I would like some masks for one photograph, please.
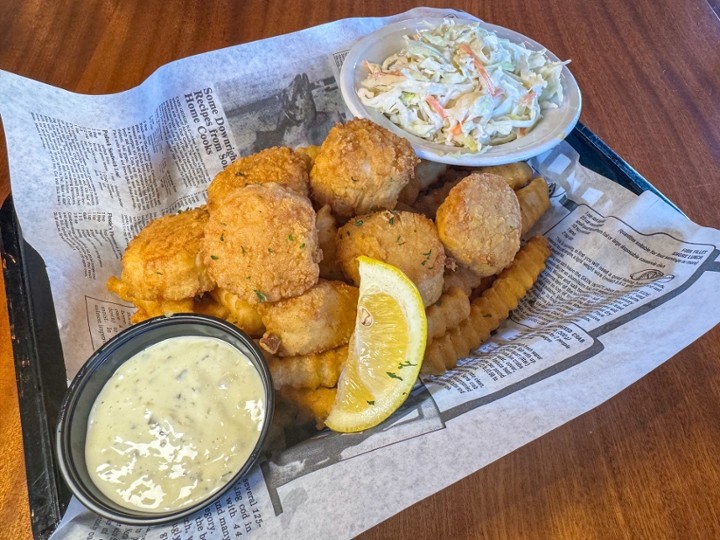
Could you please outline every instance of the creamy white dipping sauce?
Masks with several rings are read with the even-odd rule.
[[[199,336],[185,336],[167,339],[151,346],[126,361],[108,381],[96,399],[89,418],[85,453],[88,470],[94,482],[103,493],[122,506],[152,512],[165,512],[193,504],[221,488],[242,466],[253,451],[263,427],[266,403],[261,377],[249,359],[239,350],[219,339]]]

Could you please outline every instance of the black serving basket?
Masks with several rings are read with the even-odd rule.
[[[54,453],[55,443],[55,429],[59,408],[66,390],[66,377],[61,346],[49,284],[43,260],[23,238],[14,210],[12,199],[8,198],[0,209],[0,253],[2,257],[16,371],[33,533],[35,537],[41,539],[49,537],[56,527],[70,499],[70,491],[60,476]],[[637,194],[649,190],[668,200],[584,125],[578,124],[566,140],[579,154],[582,165],[610,179]]]

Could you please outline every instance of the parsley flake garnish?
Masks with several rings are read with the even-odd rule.
[[[392,372],[386,372],[387,375],[391,378],[399,380],[403,380],[402,377],[398,376],[396,373]]]
[[[355,226],[358,227],[362,226],[364,222],[363,220],[356,220],[354,223]]]
[[[219,257],[215,255],[211,255],[210,258],[213,260],[218,260],[219,258]]]
[[[368,400],[366,401],[368,405],[375,405],[375,401],[373,400]]]
[[[267,301],[267,297],[266,296],[262,291],[258,290],[254,290],[255,293],[260,302],[265,302]]]

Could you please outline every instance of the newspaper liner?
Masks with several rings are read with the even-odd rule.
[[[611,398],[715,326],[720,319],[718,307],[705,302],[720,290],[719,231],[695,225],[651,191],[638,196],[581,166],[575,151],[565,143],[533,160],[531,165],[552,184],[552,207],[532,232],[548,237],[554,252],[537,284],[493,338],[446,376],[425,377],[401,410],[380,427],[357,435],[317,434],[271,456],[216,503],[175,524],[150,528],[119,525],[94,515],[73,499],[53,538],[164,538],[351,537]],[[0,71],[0,109],[6,133],[14,203],[24,237],[46,261],[69,379],[93,351],[127,325],[133,309],[106,291],[106,278],[119,272],[121,255],[128,242],[146,223],[162,214],[202,204],[209,180],[236,157],[273,145],[319,144],[333,123],[349,118],[336,84],[344,53],[355,40],[384,25],[404,18],[461,14],[454,11],[419,8],[388,18],[347,19],[292,34],[206,53],[163,66],[141,85],[124,93],[102,96],[79,95]]]

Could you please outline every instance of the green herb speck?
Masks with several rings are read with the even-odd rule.
[[[390,378],[394,379],[403,380],[402,377],[398,376],[396,373],[392,372],[386,372],[386,373]]]
[[[257,297],[260,302],[265,302],[267,301],[267,297],[266,296],[262,291],[258,290],[254,290],[255,293]]]

